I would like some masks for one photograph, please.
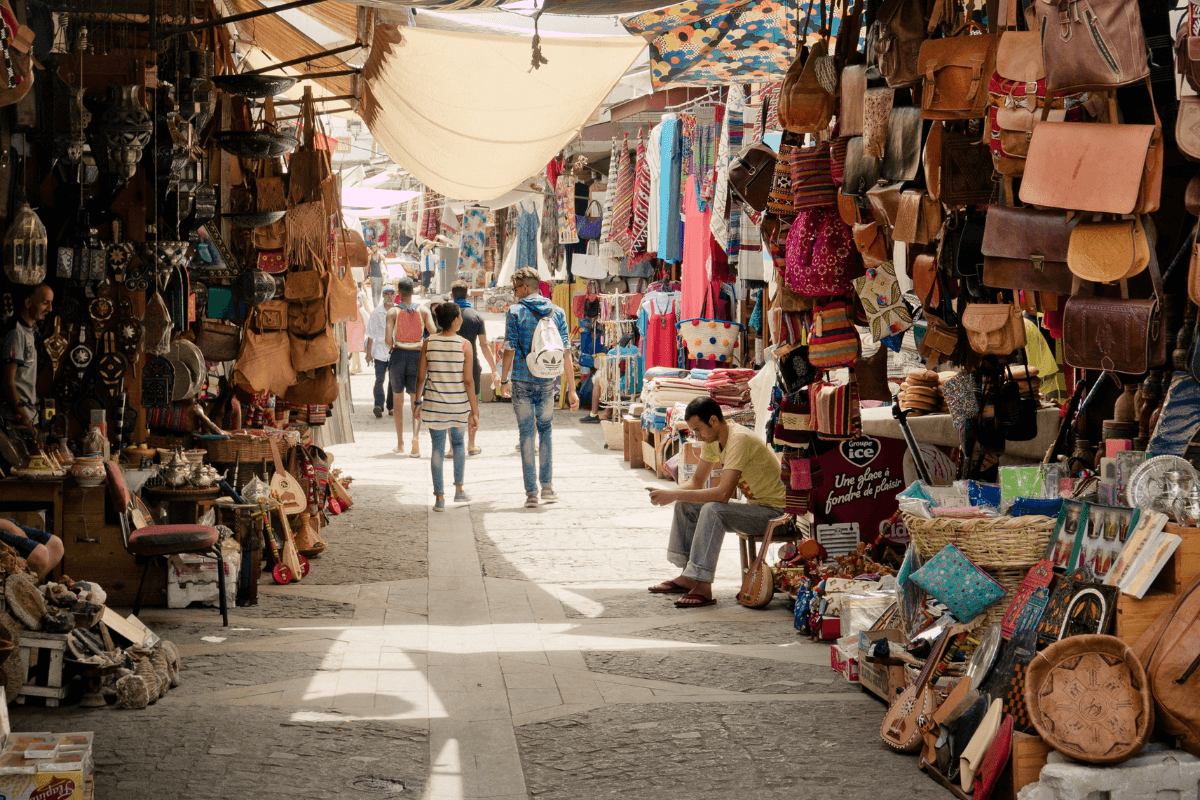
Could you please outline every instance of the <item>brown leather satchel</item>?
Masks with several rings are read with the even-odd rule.
[[[1176,143],[1181,153],[1191,161],[1200,161],[1200,96],[1194,95],[1180,96],[1175,131]]]
[[[1061,93],[1113,89],[1149,78],[1148,53],[1138,4],[1122,0],[1038,0],[1034,5],[1041,39],[1048,91]]]
[[[1029,205],[1117,214],[1148,213],[1158,210],[1161,191],[1163,152],[1161,121],[1155,108],[1155,125],[1117,124],[1115,101],[1109,99],[1110,124],[1095,124],[1043,122],[1034,128],[1019,198]],[[1042,110],[1044,121],[1050,111],[1048,104]],[[1148,77],[1145,85],[1151,90]]]
[[[1066,302],[1063,313],[1063,337],[1064,359],[1068,365],[1081,369],[1108,371],[1137,376],[1166,362],[1166,319],[1159,306],[1164,291],[1152,231],[1147,231],[1150,254],[1148,267],[1155,295],[1146,299],[1101,298],[1082,293],[1074,295]],[[1090,292],[1091,284],[1084,283],[1085,291]]]
[[[213,319],[202,319],[197,327],[195,343],[207,361],[216,362],[232,361],[236,358],[240,347],[242,326],[227,320]]]
[[[1071,231],[1067,217],[1061,212],[999,206],[991,206],[986,216],[982,247],[983,257],[983,283],[992,288],[1070,294],[1072,289],[1072,275],[1066,263]]]
[[[324,281],[320,272],[316,270],[305,270],[287,273],[284,297],[292,301],[306,301],[313,300],[323,297],[325,288]]]
[[[1133,649],[1145,670],[1159,728],[1167,735],[1178,740],[1178,746],[1189,753],[1200,756],[1200,704],[1196,703],[1197,690],[1200,685],[1200,623],[1200,575],[1198,575],[1158,617],[1136,642]],[[1195,535],[1193,530],[1179,529],[1168,522],[1166,529],[1168,533]]]
[[[934,181],[938,191],[936,198],[945,205],[952,208],[987,204],[991,202],[995,189],[991,153],[986,143],[969,134],[960,132],[943,124],[933,126],[939,131],[934,147],[939,156],[937,174]],[[935,135],[932,128],[929,139],[933,139]]]
[[[886,238],[877,221],[853,225],[853,236],[856,247],[862,256],[864,267],[869,268],[878,266],[889,259]]]
[[[755,142],[745,147],[732,161],[729,168],[729,181],[732,191],[744,202],[757,211],[762,212],[766,210],[775,172],[776,154],[769,146],[761,142]]]
[[[256,228],[252,231],[251,238],[253,246],[257,249],[265,251],[282,250],[286,242],[286,226],[285,221],[281,219],[267,226]]]
[[[802,67],[800,55],[795,59],[784,78],[778,102],[778,117],[785,130],[795,133],[816,133],[827,128],[834,112],[836,97],[823,87],[818,80],[815,66],[818,60],[826,57],[828,52],[828,42],[822,38],[810,48]]]
[[[975,23],[966,23],[950,36],[937,39],[928,39],[920,46],[919,69],[924,78],[921,112],[925,119],[954,120],[983,118],[989,97],[988,84],[995,69],[997,44],[1000,37],[994,34],[960,35],[965,28],[974,27]]]
[[[841,76],[838,119],[839,135],[844,137],[857,136],[863,134],[864,106],[864,97],[867,85],[866,73],[867,69],[866,65],[851,65],[844,69]]]
[[[893,227],[897,221],[903,187],[903,183],[898,183],[879,184],[868,190],[866,194],[867,199],[870,204],[875,220],[887,236],[891,239]]]
[[[884,0],[868,33],[867,40],[867,57],[874,62],[881,76],[893,88],[914,86],[920,82],[922,74],[918,67],[920,49],[928,34],[927,27],[928,13],[923,0]]]
[[[914,106],[892,107],[887,124],[887,142],[885,151],[879,166],[879,179],[889,181],[914,181],[921,172],[922,137],[923,127],[920,109]]]
[[[1200,92],[1200,38],[1189,34],[1188,14],[1180,24],[1176,41],[1176,62],[1177,72],[1185,78],[1194,91]]]
[[[1140,217],[1110,221],[1080,222],[1072,229],[1066,263],[1073,274],[1084,280],[1096,282],[1111,282],[1129,279],[1145,270],[1149,262],[1149,247],[1144,226]]]
[[[927,298],[928,308],[936,308],[940,303],[940,290],[937,284],[938,275],[936,258],[933,254],[921,253],[911,259],[910,276],[913,282],[913,290],[917,297]]]
[[[982,355],[1001,355],[1006,356],[1026,346],[1025,329],[1020,310],[1016,305],[1005,303],[995,304],[973,303],[967,305],[961,316],[962,326],[967,335],[968,342],[973,351]]]
[[[892,233],[892,238],[897,241],[913,244],[926,244],[935,240],[942,225],[942,204],[929,196],[922,190],[904,190],[901,195],[895,223]]]
[[[251,326],[256,332],[281,331],[287,329],[287,318],[288,304],[286,300],[280,300],[274,299],[258,305],[251,317]]]
[[[327,306],[326,298],[322,297],[312,300],[296,301],[288,302],[288,330],[291,335],[304,338],[310,338],[318,336],[325,332],[330,324]]]
[[[841,194],[857,197],[863,197],[869,189],[876,185],[879,175],[879,160],[865,153],[864,137],[852,137],[847,144],[847,151],[841,190]]]
[[[285,401],[298,405],[327,405],[333,403],[338,397],[338,386],[335,372],[333,366],[326,366],[298,375],[298,381],[283,394]]]

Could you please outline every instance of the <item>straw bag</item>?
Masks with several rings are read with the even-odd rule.
[[[714,359],[720,363],[732,363],[733,358],[743,325],[739,323],[706,317],[690,319],[677,323],[677,327],[684,342],[689,358],[697,360]],[[716,305],[711,283],[705,302],[705,311],[715,314]]]

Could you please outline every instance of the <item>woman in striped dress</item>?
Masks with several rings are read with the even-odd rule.
[[[455,495],[454,502],[467,502],[469,498],[463,488],[466,455],[464,429],[469,426],[473,430],[478,428],[479,412],[473,377],[471,344],[456,334],[463,320],[459,308],[454,302],[436,304],[432,313],[441,331],[426,338],[422,346],[418,374],[416,403],[420,419],[432,438],[431,468],[435,497],[434,511],[444,511],[443,466],[448,431],[453,452]]]

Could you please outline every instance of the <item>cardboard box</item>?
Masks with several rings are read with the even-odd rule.
[[[859,683],[859,674],[857,652],[857,648],[845,648],[836,644],[830,645],[831,666],[835,672],[839,673],[850,683]]]
[[[83,800],[91,795],[85,793],[90,770],[90,754],[83,762],[88,766],[79,770],[45,771],[34,774],[14,774],[0,775],[0,796],[6,800]],[[45,737],[54,742],[58,734],[50,733],[27,734],[11,732],[7,710],[7,704],[0,688],[0,734],[7,750],[10,745],[25,745],[28,739]],[[73,737],[90,737],[90,734],[70,734]]]
[[[1115,634],[1132,647],[1140,637],[1161,614],[1172,606],[1179,594],[1173,592],[1165,592],[1152,589],[1141,600],[1123,593],[1118,597],[1115,627]]]
[[[701,443],[690,441],[682,444],[677,483],[681,485],[691,480],[700,462]],[[708,481],[705,488],[711,488],[719,483],[722,472],[722,466],[719,462],[714,464]]]
[[[1041,737],[1014,730],[1011,748],[1009,767],[1002,774],[993,792],[993,797],[1005,800],[1016,800],[1017,795],[1022,788],[1038,780],[1043,766],[1047,763],[1048,756],[1053,750]]]
[[[875,695],[889,704],[896,695],[898,690],[903,688],[905,679],[903,667],[872,662],[861,651],[858,666],[859,683],[861,687]]]
[[[866,630],[858,632],[858,648],[864,657],[872,655],[874,643],[882,639],[899,643],[906,643],[907,639],[899,629],[880,629],[878,630]]]

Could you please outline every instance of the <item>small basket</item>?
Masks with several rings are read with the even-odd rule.
[[[1023,566],[1026,571],[1043,556],[1057,522],[1054,518],[1034,515],[1014,517],[976,518],[963,519],[947,517],[928,519],[905,513],[903,519],[913,544],[922,558],[928,561],[948,544],[954,544],[975,564],[985,569],[998,569]]]
[[[224,439],[211,439],[202,441],[202,447],[208,451],[209,462],[233,464],[238,461],[252,463],[273,459],[271,444],[272,437],[277,440],[279,451],[281,455],[300,440],[298,432],[273,431],[259,435],[255,435],[243,433],[233,434]]]
[[[607,449],[624,451],[624,443],[625,437],[624,426],[621,421],[616,421],[602,420],[600,424],[604,434]]]

